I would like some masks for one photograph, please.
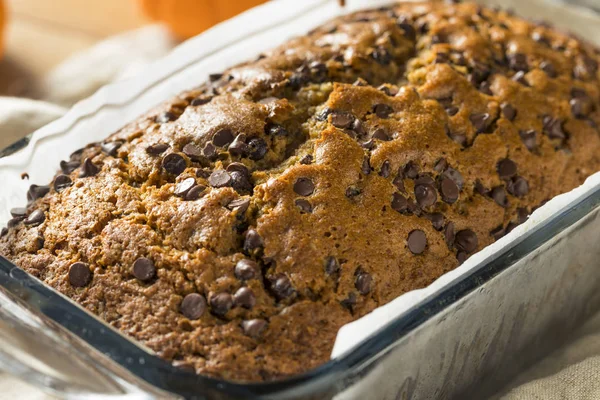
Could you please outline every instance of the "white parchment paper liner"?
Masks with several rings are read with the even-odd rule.
[[[221,24],[179,46],[168,56],[155,64],[144,73],[136,78],[106,86],[91,97],[77,104],[65,116],[35,132],[29,145],[16,154],[0,159],[0,226],[4,226],[10,217],[10,208],[24,205],[26,190],[31,183],[44,184],[51,180],[61,160],[67,158],[71,152],[93,141],[99,141],[159,103],[180,92],[202,84],[210,73],[219,72],[238,63],[255,58],[259,53],[284,42],[291,37],[305,34],[309,30],[340,14],[393,3],[388,0],[348,0],[346,9],[340,9],[334,0],[277,0],[255,8]],[[339,331],[331,358],[342,355],[392,320],[418,305],[421,300],[442,290],[505,247],[576,199],[600,184],[600,174],[594,174],[579,188],[555,198],[536,211],[527,222],[514,229],[510,234],[474,255],[458,268],[444,275],[426,288],[409,292],[358,320],[346,325]],[[593,12],[571,6],[563,6],[538,0],[479,0],[483,4],[497,4],[514,9],[521,16],[548,20],[560,28],[569,30],[600,45],[600,18]],[[30,181],[20,179],[21,172],[28,172]]]

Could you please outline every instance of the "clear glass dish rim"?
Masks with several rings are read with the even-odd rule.
[[[419,304],[393,320],[371,336],[360,343],[351,351],[316,368],[301,374],[277,381],[258,383],[238,383],[194,374],[176,367],[139,347],[120,333],[50,287],[24,272],[0,255],[0,286],[25,303],[30,310],[46,316],[141,379],[163,390],[185,396],[201,394],[206,397],[239,396],[258,399],[293,392],[302,386],[304,395],[334,394],[344,389],[344,383],[353,377],[353,372],[360,371],[401,339],[456,302],[480,287],[500,273],[508,269],[523,257],[537,249],[559,233],[577,222],[600,205],[600,186],[596,186],[541,224],[526,234],[522,240],[509,243],[499,254],[490,256],[468,273],[458,278],[444,289],[422,300]],[[131,363],[141,358],[145,358],[143,364]],[[45,298],[45,302],[27,300]]]

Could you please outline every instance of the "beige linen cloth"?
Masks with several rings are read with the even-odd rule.
[[[46,101],[38,101],[0,97],[0,150],[10,144],[62,115],[68,107],[78,100],[86,97],[104,84],[134,74],[149,62],[165,54],[174,45],[167,32],[159,27],[153,26],[113,38],[75,57],[59,67],[48,76],[44,83]],[[495,396],[492,400],[520,400],[524,399],[555,400],[600,400],[600,313],[574,334],[569,344],[557,350],[519,376]],[[52,398],[37,389],[9,375],[10,371],[0,374],[0,400],[9,399],[45,400]]]

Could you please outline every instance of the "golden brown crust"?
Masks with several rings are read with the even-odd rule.
[[[71,157],[49,192],[35,188],[25,216],[18,212],[0,241],[0,253],[177,365],[192,367],[199,373],[235,380],[268,380],[304,371],[328,360],[338,328],[406,292],[428,284],[526,219],[528,213],[552,197],[575,187],[600,167],[598,52],[589,45],[553,29],[475,5],[425,2],[357,13],[342,17],[253,61],[231,69],[200,88],[183,94],[109,137],[103,145],[93,144]]]

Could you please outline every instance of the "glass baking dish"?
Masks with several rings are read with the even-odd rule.
[[[600,276],[595,272],[600,250],[593,242],[600,232],[600,180],[597,176],[549,217],[537,222],[531,230],[502,238],[502,248],[424,299],[345,353],[315,369],[289,379],[266,383],[241,384],[200,376],[172,366],[138,343],[130,340],[68,299],[0,257],[0,369],[7,371],[53,394],[68,398],[79,398],[84,395],[100,395],[118,398],[270,399],[387,398],[399,399],[462,398],[483,398],[565,338],[567,333],[587,318],[600,304]],[[127,109],[129,113],[142,113],[147,107],[138,99],[146,96],[157,99],[182,90],[198,61],[188,57],[176,66],[156,69],[153,81],[129,83],[126,92],[133,95],[119,102],[110,101],[123,93],[123,85],[110,87],[93,99],[78,106],[57,125],[50,126],[2,153],[7,154],[20,149],[31,159],[33,154],[46,146],[49,158],[57,161],[71,150],[108,133],[131,118],[125,112],[107,123],[107,133],[94,132],[94,137],[77,137],[74,132],[92,124],[94,118],[106,121],[105,109]],[[260,39],[269,31],[298,18],[306,18],[313,25],[331,17],[331,2],[320,0],[293,7],[293,1],[281,0],[263,7],[282,13],[275,21],[262,22],[253,35]],[[33,182],[48,180],[54,171],[39,171],[31,174]],[[16,197],[0,193],[0,208],[5,209]],[[15,163],[5,171],[12,174],[24,164]],[[386,1],[356,1],[374,7]],[[261,15],[253,11],[237,20]],[[210,32],[214,37],[226,24]],[[509,2],[519,12],[518,1]],[[304,7],[303,14],[298,14],[297,7]],[[575,18],[566,12],[565,20]],[[184,48],[175,53],[181,58]]]

